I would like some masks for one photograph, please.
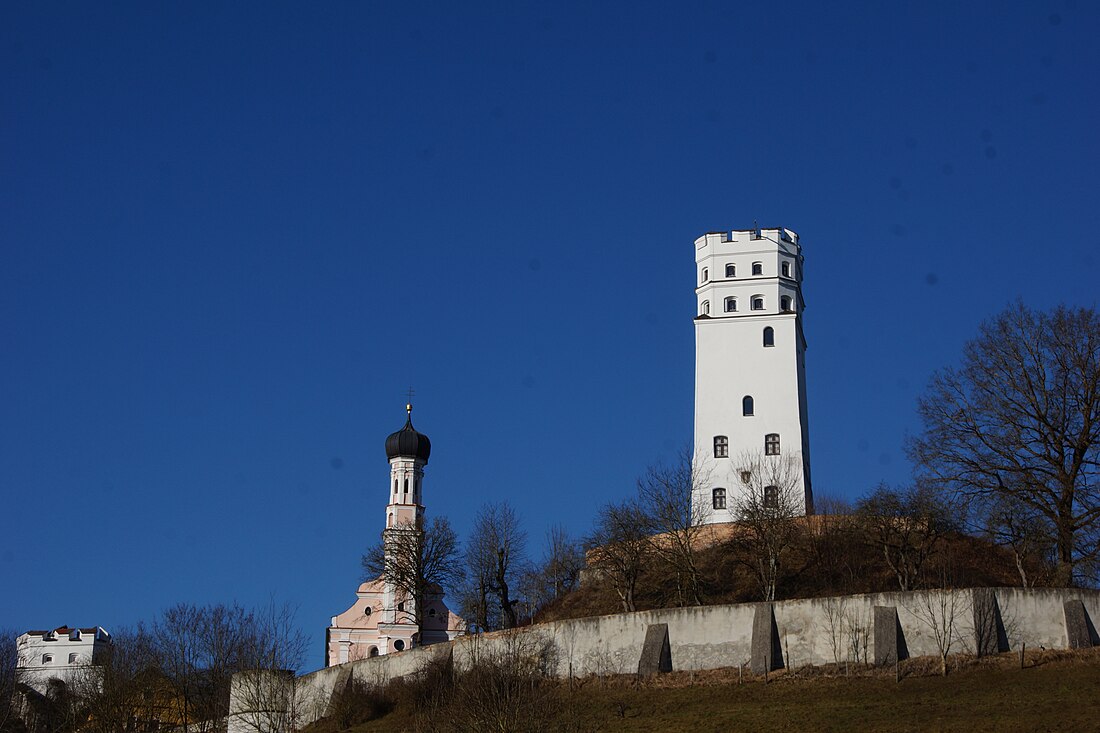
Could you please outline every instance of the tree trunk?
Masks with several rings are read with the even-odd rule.
[[[1062,527],[1058,531],[1057,547],[1058,555],[1058,562],[1055,571],[1055,585],[1061,587],[1074,587],[1074,560],[1073,556],[1074,540],[1073,530]]]

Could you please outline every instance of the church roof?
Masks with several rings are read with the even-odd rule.
[[[397,457],[416,458],[427,462],[429,458],[431,449],[430,441],[427,436],[414,429],[411,420],[411,403],[407,407],[408,417],[405,426],[400,430],[393,433],[387,437],[385,445],[387,458],[391,460]]]

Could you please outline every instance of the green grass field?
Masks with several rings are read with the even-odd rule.
[[[414,701],[398,693],[394,709],[377,720],[343,729],[357,733],[419,730],[434,731],[468,730],[593,732],[600,731],[968,731],[1100,731],[1100,652],[1048,652],[1029,656],[1025,668],[1020,670],[1018,657],[1011,655],[962,664],[947,677],[938,677],[932,660],[909,660],[902,665],[903,679],[896,683],[893,671],[864,672],[847,677],[815,670],[796,674],[774,673],[766,685],[761,678],[747,678],[739,685],[737,669],[702,673],[675,673],[640,681],[630,677],[586,680],[570,689],[566,683],[547,685],[499,725],[459,723],[452,709],[433,716],[415,712]],[[311,727],[317,733],[341,730],[331,719]]]

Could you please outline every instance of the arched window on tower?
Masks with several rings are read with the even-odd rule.
[[[375,657],[379,656],[379,651],[376,646],[372,646],[369,650],[368,655],[370,657]]]
[[[404,480],[403,491],[404,494],[407,494],[409,490],[409,480],[407,476],[406,476]]]
[[[725,298],[724,304],[724,308],[725,312],[737,312],[737,302],[736,297],[731,296]]]
[[[752,275],[757,276],[762,275],[762,262],[753,262],[752,265]]]
[[[781,311],[786,312],[791,311],[791,304],[792,302],[790,296],[782,296],[781,299]]]
[[[735,277],[736,269],[734,264],[727,264],[725,267],[725,277],[730,278]]]
[[[712,504],[714,509],[726,509],[726,490],[723,488],[714,488],[712,492]]]
[[[752,297],[751,302],[751,309],[755,311],[758,310],[764,310],[765,306],[764,303],[764,297],[758,295]]]
[[[764,328],[763,333],[763,347],[774,347],[774,332],[773,328],[769,326]]]
[[[752,396],[746,395],[742,399],[743,416],[754,416],[754,401]]]
[[[780,438],[779,434],[772,433],[765,436],[765,455],[780,455]]]
[[[790,264],[788,261],[784,261],[781,266],[781,272],[784,277],[790,277],[790,271],[791,273]]]
[[[728,436],[714,436],[714,458],[724,458],[728,457]]]
[[[700,310],[700,315],[710,315],[710,304],[708,299],[702,302]]]
[[[701,272],[701,282],[706,283],[709,279],[709,268],[703,268]]]

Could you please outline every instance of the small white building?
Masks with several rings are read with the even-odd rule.
[[[812,513],[805,365],[806,341],[803,328],[803,258],[797,233],[785,228],[757,229],[707,233],[695,240],[697,314],[695,318],[696,360],[694,436],[696,517],[700,523],[734,522],[737,501],[758,478],[753,471],[782,474],[787,485],[779,489],[799,505],[799,512]],[[766,497],[777,487],[761,486]]]
[[[17,673],[18,681],[45,695],[51,679],[56,679],[70,686],[83,682],[94,667],[101,662],[111,643],[110,634],[101,627],[75,628],[65,626],[50,630],[31,630],[17,637]]]
[[[453,639],[464,632],[465,622],[444,604],[442,588],[424,598],[425,609],[416,609],[414,600],[382,576],[361,584],[357,591],[357,600],[349,609],[333,617],[326,633],[326,666],[334,665]],[[432,447],[427,436],[415,430],[411,423],[411,403],[407,408],[408,417],[405,427],[387,437],[385,447],[390,466],[390,475],[383,542],[387,549],[410,533],[419,532],[424,522],[423,488],[424,472]]]

